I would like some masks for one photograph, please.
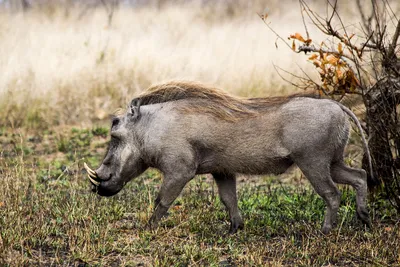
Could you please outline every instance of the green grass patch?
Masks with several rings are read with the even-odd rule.
[[[102,198],[92,193],[83,168],[84,160],[95,167],[100,163],[106,149],[108,129],[99,127],[91,129],[72,129],[60,131],[48,131],[40,134],[16,133],[3,128],[1,132],[0,145],[4,148],[0,156],[0,171],[2,185],[0,189],[0,264],[6,266],[29,265],[41,265],[140,266],[234,266],[291,265],[302,266],[331,264],[337,266],[360,265],[386,266],[399,264],[400,230],[396,213],[387,202],[379,201],[370,204],[370,211],[373,222],[373,229],[366,229],[355,216],[355,195],[353,190],[347,187],[341,187],[342,195],[338,226],[327,237],[320,232],[325,208],[324,202],[309,186],[279,182],[279,177],[260,177],[258,183],[240,182],[238,192],[240,209],[245,221],[245,229],[234,235],[228,235],[229,222],[227,212],[218,197],[217,187],[209,176],[199,176],[188,184],[158,228],[150,229],[147,224],[152,212],[155,198],[163,177],[157,170],[152,169],[130,182],[116,197]]]

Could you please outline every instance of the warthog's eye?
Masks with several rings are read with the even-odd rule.
[[[116,127],[119,123],[120,121],[120,119],[116,117],[112,119],[112,128]]]

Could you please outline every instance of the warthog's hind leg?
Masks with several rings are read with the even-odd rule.
[[[342,160],[333,164],[332,163],[331,172],[332,178],[336,183],[345,184],[351,185],[356,191],[356,195],[357,213],[358,217],[366,224],[370,227],[371,225],[369,215],[367,208],[367,181],[366,172],[361,169],[351,168],[345,165]]]
[[[308,179],[317,193],[323,198],[327,206],[322,232],[327,235],[331,230],[337,223],[337,214],[340,203],[340,192],[333,181],[331,177],[329,168],[330,160],[325,160],[321,158],[317,159],[313,158],[304,158],[299,161],[296,161],[296,163],[301,170]]]
[[[218,186],[219,195],[221,200],[226,207],[229,213],[230,219],[230,228],[229,233],[236,233],[238,229],[243,229],[244,225],[243,221],[238,208],[238,205],[236,189],[236,180],[234,174],[218,173],[213,173],[213,176]]]

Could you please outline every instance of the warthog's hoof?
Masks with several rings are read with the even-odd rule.
[[[230,226],[229,233],[229,234],[233,234],[237,232],[240,228],[240,230],[244,229],[244,224],[242,220],[240,219],[241,220],[236,220],[232,221]]]
[[[321,230],[321,231],[324,235],[328,235],[332,229],[332,227],[330,226],[323,226]]]
[[[357,210],[357,217],[365,224],[370,228],[372,227],[368,211],[365,209],[359,209],[361,210]]]
[[[149,230],[155,230],[158,226],[158,222],[156,222],[149,220],[146,226],[146,228]]]

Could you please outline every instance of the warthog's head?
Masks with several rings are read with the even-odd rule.
[[[112,118],[111,137],[107,153],[100,167],[95,170],[90,169],[85,162],[84,166],[88,173],[88,177],[93,186],[93,192],[97,192],[100,196],[112,196],[119,192],[124,186],[128,182],[133,178],[141,174],[146,168],[141,157],[140,148],[140,141],[137,134],[136,124],[140,119],[140,105],[132,105],[128,112],[122,116]]]

